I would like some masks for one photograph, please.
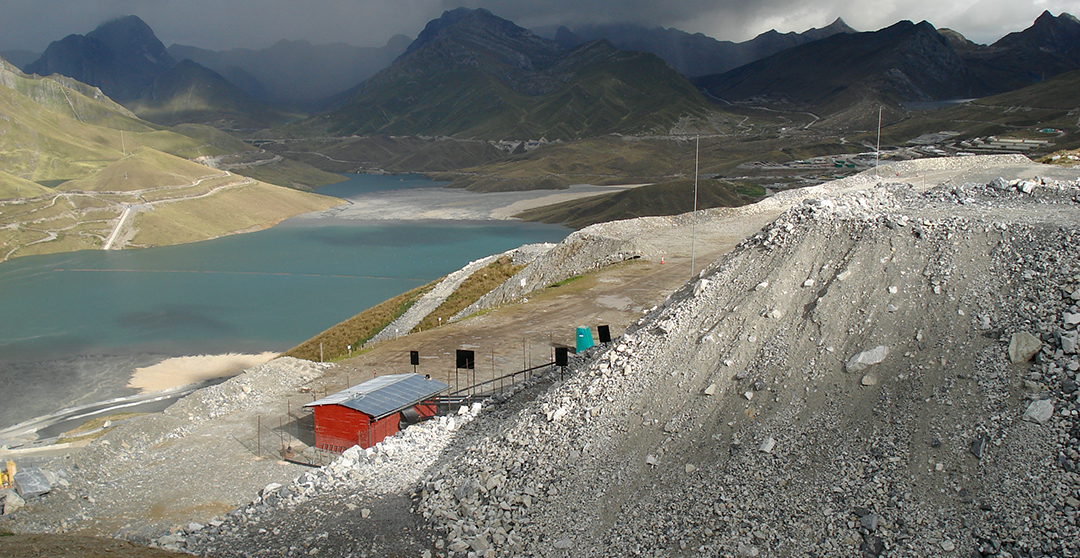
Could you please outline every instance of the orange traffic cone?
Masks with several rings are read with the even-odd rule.
[[[665,263],[664,256],[661,256],[660,264],[664,264]]]

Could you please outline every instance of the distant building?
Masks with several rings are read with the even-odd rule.
[[[448,389],[450,385],[413,373],[382,376],[315,401],[304,406],[313,410],[315,426],[315,443],[318,448],[339,453],[355,444],[366,449],[399,432],[402,422],[409,424],[435,415],[437,410],[434,397]]]

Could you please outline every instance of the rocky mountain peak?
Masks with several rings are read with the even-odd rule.
[[[841,17],[837,17],[831,24],[825,27],[825,29],[837,30],[845,32],[853,31],[854,33],[855,29],[849,26]]]
[[[440,41],[465,43],[474,46],[484,46],[485,42],[494,41],[517,50],[528,50],[537,49],[544,50],[559,49],[554,43],[536,36],[532,31],[518,26],[512,22],[501,18],[484,9],[458,8],[444,12],[440,18],[430,21],[405,52],[408,54],[426,46]]]
[[[486,68],[511,68],[527,71],[540,70],[552,66],[566,50],[556,42],[537,36],[531,31],[499,17],[484,9],[459,8],[445,12],[439,19],[430,21],[397,62],[410,59],[409,64],[423,64],[432,69],[443,70],[466,66]],[[503,81],[515,81],[508,78]]]
[[[94,39],[101,42],[113,55],[120,59],[142,58],[152,63],[170,66],[175,63],[163,44],[156,36],[153,29],[137,16],[131,15],[104,22],[93,31],[87,34],[87,38]]]
[[[162,72],[175,65],[175,61],[148,25],[136,16],[128,16],[105,22],[86,35],[71,35],[50,44],[40,58],[26,67],[27,72],[41,75],[60,74],[100,88],[109,96],[121,101],[137,98]]]
[[[980,48],[981,46],[969,40],[962,34],[954,30],[947,28],[939,28],[938,33],[942,35],[951,47],[958,52],[965,52],[974,50]]]
[[[1053,16],[1049,11],[1044,11],[1029,28],[1019,32],[1010,33],[991,46],[1002,48],[1023,48],[1036,49],[1060,54],[1080,52],[1080,20],[1068,13],[1063,13],[1057,17]]]
[[[857,33],[858,31],[848,25],[842,18],[839,17],[830,24],[820,29],[811,29],[801,34],[808,39],[816,40],[828,37],[836,34],[845,33]]]

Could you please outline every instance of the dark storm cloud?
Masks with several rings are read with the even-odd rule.
[[[397,33],[415,37],[428,20],[438,17],[444,10],[460,7],[482,7],[526,27],[581,23],[632,23],[675,27],[692,32],[702,32],[719,39],[744,40],[772,28],[786,32],[824,26],[839,17],[858,30],[876,30],[902,19],[927,20],[938,27],[951,27],[978,42],[991,42],[1008,32],[1027,28],[1042,11],[1080,13],[1080,0],[961,0],[950,2],[933,0],[715,0],[539,0],[323,0],[0,0],[0,50],[19,49],[42,50],[52,41],[72,33],[86,33],[107,19],[133,13],[149,24],[165,44],[180,43],[215,49],[239,47],[263,48],[280,39],[304,39],[319,43],[340,41],[363,46],[380,45]]]

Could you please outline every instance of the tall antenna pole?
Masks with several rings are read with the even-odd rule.
[[[880,177],[879,171],[880,155],[880,142],[881,130],[882,114],[883,106],[879,106],[879,119],[877,133],[877,142],[875,158],[875,174],[876,178]]]
[[[695,159],[694,197],[692,219],[692,240],[691,263],[691,278],[693,278],[695,271],[696,227],[698,203],[698,179],[699,163],[700,141],[700,136],[696,136]]]

